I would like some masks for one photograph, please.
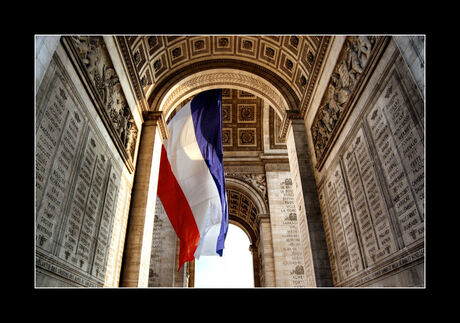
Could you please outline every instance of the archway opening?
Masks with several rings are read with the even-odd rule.
[[[250,249],[250,240],[247,234],[240,228],[236,225],[230,223],[226,239],[224,252],[222,257],[210,256],[203,256],[195,260],[195,288],[250,288],[254,287],[253,259]]]

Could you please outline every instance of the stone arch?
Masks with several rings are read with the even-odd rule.
[[[227,88],[241,90],[251,93],[269,102],[275,109],[278,115],[283,118],[285,111],[289,109],[288,103],[282,95],[277,89],[264,79],[254,74],[243,71],[228,69],[214,69],[200,72],[199,72],[183,79],[170,88],[163,98],[159,105],[159,110],[164,111],[165,119],[167,119],[172,111],[182,102],[202,91],[218,88]]]
[[[237,226],[244,231],[249,238],[251,244],[254,244],[257,239],[258,235],[258,233],[254,232],[253,228],[250,227],[247,223],[247,222],[238,217],[236,217],[230,214],[229,217],[229,223]]]
[[[254,201],[246,192],[232,185],[228,186],[228,184],[226,188],[227,193],[228,205],[229,218],[230,222],[236,222],[248,235],[250,237],[251,243],[255,243],[257,241],[259,234],[257,226],[257,219],[259,212],[259,210]]]
[[[245,194],[250,197],[255,204],[260,214],[268,214],[268,206],[260,192],[255,189],[249,184],[242,180],[226,175],[226,188],[233,188]]]
[[[283,118],[286,110],[297,110],[299,106],[300,100],[291,87],[287,82],[270,70],[249,62],[236,60],[224,59],[219,60],[212,60],[196,63],[183,68],[161,81],[147,99],[151,111],[163,111],[166,120],[173,110],[182,102],[188,98],[204,90],[216,88],[229,88],[243,90],[251,93],[262,98],[270,103],[281,118]]]
[[[260,276],[262,266],[262,261],[259,250],[260,233],[259,226],[259,218],[261,214],[267,214],[268,207],[260,193],[249,184],[239,179],[230,176],[226,176],[226,185],[229,213],[229,222],[236,225],[244,231],[248,236],[251,243],[250,250],[252,252],[253,258],[254,283],[256,287],[262,286]]]

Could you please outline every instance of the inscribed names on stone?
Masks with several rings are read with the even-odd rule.
[[[362,129],[360,129],[348,147],[342,160],[345,167],[355,218],[358,225],[362,247],[368,266],[372,265],[381,259],[393,253],[397,250],[395,239],[391,227],[388,211],[386,207],[374,167],[370,152]]]
[[[106,266],[107,262],[109,248],[110,238],[112,231],[112,227],[115,211],[115,202],[118,196],[118,187],[119,177],[116,173],[113,168],[112,168],[108,176],[107,188],[101,216],[99,223],[99,231],[97,235],[92,271],[92,275],[101,279],[105,279]]]
[[[348,121],[353,123],[348,127],[351,131],[338,151],[320,184],[319,197],[332,271],[335,285],[344,286],[358,286],[407,264],[407,259],[419,259],[423,254],[422,246],[424,233],[424,136],[422,101],[410,86],[412,80],[407,78],[403,65],[397,63],[384,71],[374,89],[367,89],[368,101],[362,106],[357,103],[355,116]],[[362,266],[356,267],[356,271],[352,272],[354,258],[358,260],[358,253],[353,257],[351,249],[358,250],[362,258]],[[351,232],[350,220],[356,231],[356,245]],[[395,54],[391,59],[397,61],[399,56]],[[407,250],[411,253],[406,260]]]
[[[95,106],[107,131],[113,140],[113,144],[119,148],[120,156],[125,162],[129,170],[133,170],[133,161],[138,134],[138,130],[124,92],[121,85],[119,76],[114,66],[103,37],[101,36],[64,36],[63,42],[76,61],[77,71],[83,79],[87,79],[87,90],[95,96]]]
[[[294,137],[295,135],[293,129],[289,132],[287,140],[289,149],[288,150],[292,182],[293,183],[292,187],[294,198],[294,202],[297,213],[299,234],[301,249],[305,263],[304,265],[305,277],[307,285],[306,286],[311,287],[316,286],[315,275],[313,264],[310,237],[308,230],[306,216],[307,218],[305,207],[304,194],[302,186],[302,181],[300,173],[300,167],[304,167],[304,165],[299,165],[299,155],[304,157],[305,151],[298,151],[306,148],[306,145],[301,146],[296,144]]]
[[[53,81],[48,96],[48,101],[44,103],[45,107],[41,108],[42,116],[37,122],[38,126],[36,132],[36,245],[51,253],[56,246],[58,232],[62,219],[62,214],[65,210],[65,201],[70,189],[70,177],[75,164],[78,143],[83,131],[83,125],[81,113],[76,111],[74,102],[60,78],[56,77]]]
[[[341,272],[342,278],[346,278],[355,274],[363,269],[363,265],[359,246],[350,207],[341,167],[338,163],[326,184],[329,203],[329,208],[331,215],[331,221],[337,247],[339,267]]]
[[[58,268],[52,272],[68,280],[70,284],[82,284],[90,286],[99,286],[104,285],[109,246],[111,239],[113,221],[123,163],[115,159],[116,150],[110,151],[104,138],[95,124],[89,121],[92,117],[87,115],[88,111],[70,85],[68,76],[64,73],[60,62],[56,57],[53,66],[50,85],[44,93],[44,99],[36,100],[41,103],[37,110],[36,145],[36,234],[37,266],[43,269]],[[45,265],[49,260],[53,263]]]
[[[334,182],[330,179],[326,185],[326,192],[328,204],[329,213],[329,222],[331,226],[332,232],[336,246],[337,264],[340,273],[340,277],[343,279],[347,277],[351,274],[350,265],[350,257],[348,251],[344,228],[340,214],[337,197],[335,190]]]
[[[115,207],[112,228],[112,232],[107,251],[107,262],[106,269],[105,286],[118,286],[119,279],[119,275],[121,268],[122,259],[128,216],[131,194],[131,181],[125,176],[121,176],[120,183],[118,189],[118,197],[115,202]]]
[[[328,209],[326,199],[327,199],[327,195],[323,186],[319,193],[319,200],[322,217],[325,235],[326,242],[328,249],[328,255],[330,262],[331,271],[334,284],[335,286],[340,280],[339,271],[338,266],[336,249],[332,230],[330,221],[331,221],[330,213]]]
[[[344,281],[367,268],[373,268],[405,246],[412,244],[423,238],[424,234],[423,214],[424,200],[424,162],[423,133],[413,112],[407,96],[395,71],[389,75],[378,98],[361,120],[358,129],[343,148],[343,152],[338,159],[335,168],[331,168],[320,191],[320,205],[323,217],[327,244],[335,283]],[[353,225],[357,234],[355,239],[353,233]],[[387,198],[383,191],[389,192]],[[359,261],[361,254],[364,262]]]
[[[367,115],[366,120],[372,136],[391,200],[393,210],[396,214],[398,224],[405,245],[408,245],[424,237],[423,209],[424,205],[424,169],[423,138],[416,127],[407,98],[394,72],[374,106]]]
[[[303,287],[308,286],[306,276],[304,255],[303,254],[301,238],[299,232],[299,222],[294,199],[293,186],[290,172],[267,172],[267,186],[270,209],[270,218],[272,235],[274,258],[276,285],[278,287]]]
[[[174,278],[176,251],[176,244],[177,236],[160,200],[157,196],[155,208],[155,216],[153,232],[149,273],[148,286],[151,287],[168,287],[173,286]]]

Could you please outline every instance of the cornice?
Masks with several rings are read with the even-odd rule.
[[[143,114],[144,123],[143,126],[157,126],[159,127],[162,138],[164,140],[168,139],[168,134],[169,134],[166,122],[162,111],[144,111]]]
[[[139,75],[135,68],[132,57],[132,54],[125,36],[116,36],[115,39],[120,49],[123,56],[123,60],[126,66],[131,83],[132,83],[137,100],[141,102],[145,102],[146,98],[142,89],[141,83],[140,82]],[[141,104],[142,110],[146,111],[148,107],[144,104]]]

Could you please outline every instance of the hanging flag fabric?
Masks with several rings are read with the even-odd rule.
[[[223,164],[221,103],[222,99],[221,89],[202,92],[178,111],[168,124],[169,135],[168,140],[163,143],[161,156],[158,189],[158,195],[180,241],[179,270],[185,262],[204,255],[222,255],[226,235],[228,228],[228,213]]]

